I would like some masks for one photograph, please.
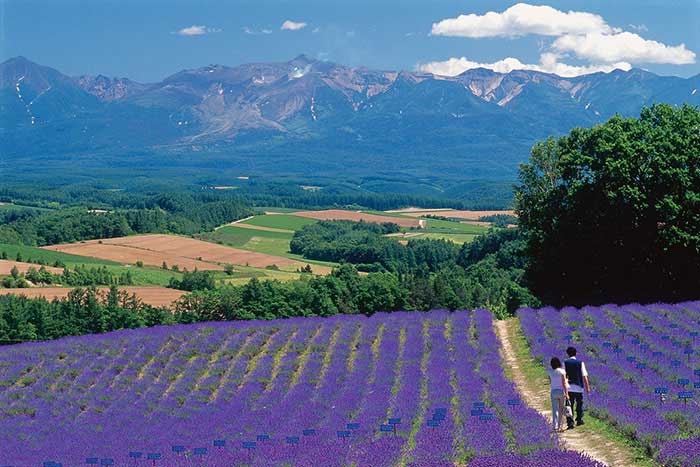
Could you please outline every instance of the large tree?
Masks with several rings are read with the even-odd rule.
[[[680,108],[659,104],[642,110],[640,118],[613,117],[607,122],[589,129],[576,128],[568,135],[557,139],[551,138],[533,146],[530,162],[520,167],[520,184],[516,188],[516,203],[521,227],[526,235],[528,252],[531,259],[528,276],[535,293],[549,303],[564,304],[695,299],[700,298],[700,110],[690,106]]]

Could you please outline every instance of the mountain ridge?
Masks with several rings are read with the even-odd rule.
[[[342,168],[349,157],[375,167],[401,171],[406,164],[432,173],[435,158],[451,158],[441,164],[472,176],[501,177],[512,174],[536,140],[565,133],[574,126],[588,126],[605,121],[613,115],[636,116],[642,107],[657,102],[700,105],[700,75],[687,78],[659,76],[640,69],[595,73],[569,78],[537,71],[515,70],[505,74],[478,67],[451,78],[423,72],[375,70],[320,61],[301,55],[287,62],[263,62],[228,66],[216,64],[182,70],[153,83],[140,83],[129,79],[86,75],[72,77],[19,56],[0,63],[0,148],[7,155],[55,154],[149,151],[162,160],[162,152],[204,155],[211,153],[241,154],[237,163],[269,170],[273,154],[284,154],[293,173],[295,165]],[[325,155],[323,160],[298,155],[302,152]]]

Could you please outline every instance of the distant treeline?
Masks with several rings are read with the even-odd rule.
[[[253,205],[260,206],[272,206],[303,209],[317,209],[338,208],[382,210],[398,209],[411,206],[416,206],[426,208],[450,208],[466,210],[477,210],[510,209],[513,201],[511,192],[505,190],[497,195],[490,193],[485,193],[483,197],[475,196],[469,199],[459,199],[451,197],[440,197],[394,193],[336,193],[323,190],[311,191],[298,190],[292,187],[274,187],[268,192],[244,192],[240,194]]]
[[[97,210],[86,207],[76,207],[58,210],[10,210],[0,213],[0,243],[21,243],[29,245],[48,245],[100,238],[110,238],[140,233],[165,233],[190,234],[210,230],[219,225],[250,215],[254,212],[239,198],[222,199],[217,196],[206,193],[196,194],[181,193],[179,194],[163,194],[144,199],[137,203],[125,203],[114,210],[101,209]]]
[[[101,300],[97,289],[76,289],[70,292],[67,298],[50,302],[44,299],[31,299],[21,296],[0,296],[0,342],[9,342],[53,339],[68,336],[99,333],[122,329],[177,323],[176,316],[167,310],[154,307],[144,304],[136,297],[112,286],[105,300]]]
[[[378,210],[397,209],[410,206],[418,206],[426,208],[443,208],[488,210],[493,209],[509,209],[513,206],[512,182],[470,182],[452,189],[444,196],[384,192],[380,193],[368,192],[348,183],[324,186],[319,190],[312,191],[301,189],[300,182],[262,181],[253,178],[228,190],[215,190],[205,185],[195,188],[190,185],[175,187],[171,184],[153,184],[147,189],[136,187],[125,189],[113,189],[102,185],[90,184],[71,185],[62,187],[17,185],[0,187],[0,201],[42,208],[53,209],[79,206],[94,209],[141,209],[158,207],[163,197],[191,197],[198,202],[239,200],[250,206],[308,209],[322,209],[344,207]]]
[[[61,274],[52,273],[43,266],[38,268],[30,267],[25,274],[20,272],[16,266],[10,270],[10,275],[5,277],[0,282],[1,286],[7,288],[24,288],[32,286],[50,285],[85,286],[110,285],[133,285],[133,278],[130,270],[120,274],[116,274],[109,271],[106,266],[98,267],[77,266],[73,269],[65,268]]]

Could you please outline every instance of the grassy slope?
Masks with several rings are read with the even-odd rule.
[[[454,233],[479,235],[484,233],[489,229],[483,226],[465,223],[426,218],[420,218],[426,220],[427,222],[426,232],[443,233]]]
[[[212,232],[200,235],[200,239],[251,251],[274,255],[292,259],[312,265],[319,265],[331,267],[338,266],[334,263],[306,259],[299,255],[289,253],[289,244],[294,234],[281,232],[273,232],[233,226],[224,226]],[[271,276],[274,271],[265,270],[266,276]]]
[[[282,232],[276,232],[237,227],[232,225],[222,227],[212,232],[202,234],[200,239],[215,242],[234,247],[274,255],[283,256],[289,252],[289,243],[293,234]]]
[[[643,448],[636,444],[613,426],[591,416],[587,413],[585,425],[576,428],[577,432],[595,433],[631,452],[634,456],[635,464],[643,466],[657,466],[655,462],[648,457]],[[516,331],[513,341],[513,347],[520,364],[520,369],[529,387],[536,388],[548,383],[548,376],[543,366],[533,358],[528,344],[521,330],[520,323],[517,318],[513,318]],[[508,377],[512,380],[511,369],[506,367],[505,370]]]

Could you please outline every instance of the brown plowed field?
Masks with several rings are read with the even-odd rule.
[[[305,266],[305,263],[282,257],[228,247],[191,238],[159,234],[102,239],[100,243],[95,240],[82,243],[50,246],[44,248],[85,256],[89,256],[132,264],[139,260],[149,265],[160,266],[165,261],[169,267],[176,264],[180,269],[223,270],[220,264],[246,265],[259,268],[275,265],[281,268],[296,269]]]
[[[92,241],[83,243],[56,245],[44,247],[46,249],[78,255],[91,257],[109,260],[126,264],[134,264],[138,261],[142,261],[145,265],[160,266],[165,261],[169,267],[176,265],[182,270],[193,270],[196,268],[200,270],[223,270],[222,266],[192,259],[181,256],[116,244],[98,243]]]
[[[11,274],[12,268],[16,266],[20,273],[25,273],[31,268],[38,270],[43,266],[37,264],[21,262],[6,260],[0,260],[0,275],[7,275]],[[63,271],[63,269],[54,267],[44,266],[47,271],[57,274],[61,274]]]
[[[162,287],[128,287],[119,287],[119,289],[135,295],[145,303],[156,307],[169,306],[175,301],[181,297],[185,292],[179,290]],[[73,288],[49,287],[44,288],[40,287],[32,288],[6,289],[0,288],[0,295],[6,295],[10,294],[19,295],[23,295],[29,298],[34,298],[43,297],[49,300],[65,298]],[[108,293],[108,288],[101,287],[97,289],[104,294]]]
[[[418,217],[430,215],[457,218],[468,220],[478,221],[481,217],[501,214],[506,215],[515,215],[514,211],[510,210],[500,210],[502,211],[486,210],[481,211],[473,210],[457,210],[440,208],[442,209],[423,210],[418,208],[404,208],[406,209],[388,211],[386,212],[399,213],[411,217]]]
[[[369,214],[356,211],[338,210],[323,210],[321,211],[303,211],[291,213],[291,215],[321,220],[348,220],[357,222],[361,221],[373,223],[386,223],[388,222],[397,224],[402,227],[412,228],[423,228],[425,225],[420,220],[388,216],[384,216],[373,214]]]

